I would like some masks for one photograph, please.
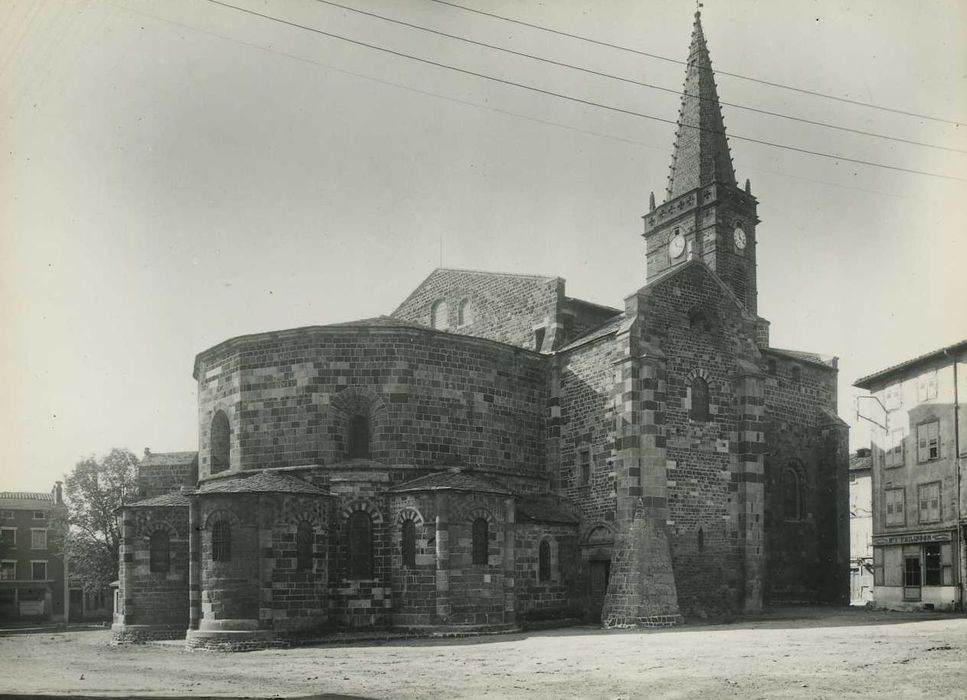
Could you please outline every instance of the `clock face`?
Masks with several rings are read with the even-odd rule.
[[[685,239],[680,233],[676,233],[671,239],[669,245],[669,252],[672,258],[678,258],[683,252],[685,248]]]
[[[745,232],[740,225],[736,225],[734,232],[734,244],[738,250],[743,250],[746,246],[747,241]]]

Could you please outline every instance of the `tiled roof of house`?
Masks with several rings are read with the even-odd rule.
[[[553,498],[530,497],[518,500],[516,509],[518,520],[552,523],[576,523],[580,520],[565,509]]]
[[[49,504],[53,504],[53,497],[51,493],[39,492],[0,492],[0,500],[37,501],[45,502]]]
[[[150,498],[127,505],[126,507],[187,507],[189,504],[189,499],[184,493],[178,492],[173,492]]]
[[[449,490],[504,494],[510,494],[507,490],[479,476],[460,470],[452,470],[450,471],[433,473],[401,484],[390,490],[394,492]]]
[[[182,452],[170,452],[160,453],[146,452],[140,463],[140,466],[159,466],[188,465],[192,464],[197,458],[198,453],[195,451],[186,451]]]
[[[869,450],[866,450],[864,454],[854,454],[850,456],[849,469],[851,471],[862,471],[872,469],[872,458]]]
[[[286,493],[316,495],[329,495],[327,492],[312,484],[299,478],[290,475],[269,471],[265,471],[249,476],[212,480],[202,483],[195,492],[199,494],[216,493]]]
[[[865,376],[855,381],[854,386],[869,390],[870,386],[875,380],[883,378],[893,373],[929,360],[935,359],[950,352],[957,352],[967,348],[967,339],[949,346],[944,347],[921,355],[899,363]]]

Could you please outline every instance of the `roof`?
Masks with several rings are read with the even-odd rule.
[[[0,492],[0,508],[12,510],[29,510],[53,507],[55,505],[52,493],[46,492]]]
[[[491,276],[511,277],[520,278],[533,279],[545,281],[553,281],[559,279],[558,277],[542,275],[517,273],[495,272],[479,270],[455,268],[441,268],[434,269],[434,273],[438,272],[455,272]]]
[[[828,368],[836,368],[838,362],[838,358],[833,356],[794,350],[783,349],[770,347],[760,348],[761,352],[774,354],[795,360]]]
[[[516,510],[518,520],[551,523],[578,523],[579,519],[566,510],[553,498],[530,497],[518,500]]]
[[[592,330],[586,334],[574,340],[565,346],[555,352],[564,352],[606,336],[610,335],[617,331],[625,317],[623,314],[609,320],[602,325]]]
[[[623,313],[623,310],[609,306],[588,301],[583,299],[572,297],[565,297],[563,301],[567,304],[587,307],[594,311],[601,311],[613,315],[617,315]]]
[[[700,12],[696,12],[690,46],[683,93],[676,131],[676,137],[666,191],[666,202],[711,182],[719,182],[735,186],[736,181],[709,54],[701,23]]]
[[[824,425],[835,424],[849,428],[848,424],[834,411],[826,407],[821,407],[816,411],[819,415],[819,424]]]
[[[859,471],[870,470],[872,467],[872,458],[868,449],[865,454],[861,455],[858,453],[850,456],[849,469],[851,471]]]
[[[264,471],[247,476],[214,480],[202,483],[194,493],[198,494],[221,493],[285,493],[315,495],[329,495],[327,492],[308,482],[293,476],[269,471]]]
[[[189,504],[188,496],[180,492],[173,492],[146,499],[124,506],[126,507],[187,507]]]
[[[408,481],[390,489],[393,492],[433,491],[440,490],[448,490],[505,494],[509,494],[510,492],[484,478],[463,470],[455,469],[447,471],[434,473]]]
[[[197,451],[186,451],[184,452],[170,452],[162,453],[146,452],[140,463],[140,466],[160,466],[189,465],[193,464],[197,458]]]
[[[967,339],[954,344],[943,347],[891,366],[863,377],[854,382],[854,386],[869,390],[874,383],[891,375],[929,361],[937,359],[950,353],[967,349]]]

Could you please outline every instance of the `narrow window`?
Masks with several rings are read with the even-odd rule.
[[[485,518],[478,518],[473,521],[472,528],[472,564],[475,566],[486,566],[488,563],[488,542],[489,538],[488,523]]]
[[[31,568],[32,580],[37,581],[43,581],[47,580],[47,561],[31,561]]]
[[[213,418],[211,426],[210,445],[211,473],[215,474],[226,470],[230,467],[230,427],[228,419],[224,412],[218,411]]]
[[[785,520],[799,520],[801,517],[801,487],[799,476],[793,468],[788,468],[783,471],[782,483],[783,515]]]
[[[364,511],[355,511],[349,516],[348,527],[349,531],[348,546],[348,570],[349,578],[356,579],[372,579],[373,571],[372,540],[372,521],[370,515]]]
[[[744,304],[746,300],[747,278],[745,267],[739,266],[734,269],[732,279],[732,287],[735,294]]]
[[[885,505],[886,515],[885,520],[887,526],[905,525],[905,490],[901,488],[899,489],[887,489],[885,492]]]
[[[918,402],[922,403],[937,398],[937,371],[933,370],[921,376],[918,381]]]
[[[431,306],[431,327],[437,329],[446,329],[448,326],[448,310],[447,303],[443,300],[438,300]]]
[[[366,416],[360,415],[356,415],[351,417],[349,421],[348,452],[350,458],[366,458],[370,457],[370,431],[369,420]]]
[[[540,581],[548,581],[551,577],[551,569],[550,545],[547,540],[542,540],[539,546],[538,560],[538,577]]]
[[[458,306],[458,326],[470,325],[473,322],[472,309],[470,305],[470,301],[467,299],[463,299]]]
[[[700,377],[695,377],[691,383],[691,401],[690,418],[695,421],[706,422],[709,420],[709,393],[707,381]]]
[[[940,455],[939,436],[939,422],[935,420],[934,421],[922,424],[917,427],[918,455],[918,462],[925,462],[938,459]]]
[[[904,560],[904,585],[907,587],[917,587],[921,586],[921,564],[919,556],[907,556]]]
[[[586,486],[590,484],[591,469],[590,450],[586,449],[582,449],[579,453],[579,486]]]
[[[164,530],[156,530],[151,534],[149,542],[149,571],[155,573],[167,573],[170,569],[170,537],[168,532]]]
[[[797,366],[793,366],[791,369],[791,376],[793,383],[800,384],[802,380],[802,372],[801,367]]]
[[[214,523],[211,536],[212,546],[212,561],[228,562],[231,558],[231,526],[227,520],[219,520]]]
[[[546,328],[539,328],[534,330],[534,349],[538,352],[542,350],[546,332]]]
[[[943,579],[942,575],[943,569],[941,551],[941,546],[938,542],[924,545],[924,585],[931,586],[938,586],[943,585],[942,581]]]
[[[884,456],[884,465],[887,467],[896,467],[904,465],[904,456],[903,445],[904,441],[902,429],[897,429],[892,431],[888,434],[885,447],[886,449]]]
[[[407,520],[402,523],[401,532],[401,542],[402,566],[412,568],[416,566],[416,530],[415,523],[411,520]]]
[[[775,359],[771,358],[768,361],[768,373],[771,375],[777,375],[777,363]]]
[[[297,571],[312,571],[313,567],[314,553],[314,533],[311,525],[306,522],[301,522],[298,527],[296,533],[296,567]]]
[[[698,552],[700,553],[704,551],[705,542],[704,541],[704,530],[701,528],[699,528],[697,536],[697,544]]]

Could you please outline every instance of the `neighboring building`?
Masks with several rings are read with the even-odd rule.
[[[962,438],[967,427],[959,405],[967,389],[967,340],[907,361],[857,380],[855,386],[870,391],[870,397],[861,397],[861,408],[872,423],[872,454],[874,597],[877,606],[895,609],[957,609],[962,607],[964,579],[964,552],[965,495],[961,464],[967,453]]]
[[[115,637],[119,642],[187,635],[189,646],[239,649],[271,645],[337,628],[500,629],[532,619],[579,616],[613,626],[676,624],[683,615],[756,611],[769,602],[847,602],[849,565],[847,426],[836,415],[836,358],[769,347],[769,322],[757,315],[757,202],[748,183],[737,187],[701,23],[696,13],[677,135],[665,200],[644,214],[644,284],[615,309],[568,297],[562,278],[437,269],[389,317],[235,337],[198,354],[193,371],[198,384],[199,453],[146,456],[139,474],[146,499],[125,508]]]
[[[872,496],[872,460],[870,448],[861,448],[850,459],[849,472],[850,552],[850,604],[855,605],[866,605],[873,601]]]
[[[36,492],[0,492],[0,620],[8,621],[25,620],[43,620],[64,621],[66,617],[66,584],[63,551],[63,529],[65,525],[65,509],[62,497],[62,484],[58,481],[50,493]]]

